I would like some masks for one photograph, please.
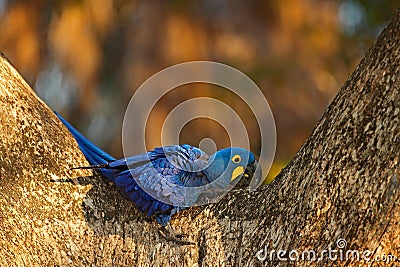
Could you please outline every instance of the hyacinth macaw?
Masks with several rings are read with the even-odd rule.
[[[56,113],[58,117],[69,130],[77,142],[81,151],[91,165],[77,168],[85,168],[98,169],[101,175],[116,185],[124,197],[135,204],[139,210],[151,217],[155,217],[156,221],[162,226],[166,226],[170,220],[172,215],[189,206],[195,205],[200,198],[212,197],[225,189],[230,188],[243,176],[249,179],[253,177],[251,184],[255,188],[261,183],[261,172],[253,153],[243,148],[227,148],[220,150],[209,156],[200,149],[189,145],[176,145],[157,148],[146,153],[120,159],[115,159],[92,143],[80,133],[60,115]],[[202,191],[197,190],[200,186],[204,186]]]

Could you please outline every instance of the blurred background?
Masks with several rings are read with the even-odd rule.
[[[127,1],[123,0],[29,1],[0,0],[0,50],[7,56],[37,93],[51,108],[58,111],[90,139],[116,157],[122,157],[121,130],[124,113],[130,99],[136,90],[147,78],[166,67],[179,63],[195,60],[210,60],[228,64],[242,71],[255,81],[268,100],[275,117],[278,140],[275,161],[268,179],[271,179],[291,159],[309,135],[331,101],[399,6],[399,0],[355,0],[333,1],[294,0],[242,1],[207,0],[203,1]],[[205,85],[190,85],[190,90],[179,88],[162,98],[152,113],[146,129],[146,142],[149,148],[160,145],[160,131],[163,121],[170,110],[184,100],[200,96],[214,97],[233,107],[244,120],[251,137],[251,147],[256,152],[260,145],[257,126],[250,118],[252,113],[239,98],[225,90]],[[180,138],[181,142],[197,145],[202,138],[208,137],[213,138],[219,148],[229,145],[223,127],[212,121],[198,118],[189,123],[183,128]]]

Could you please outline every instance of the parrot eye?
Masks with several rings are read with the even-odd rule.
[[[233,156],[231,160],[235,163],[239,163],[241,160],[241,156],[239,155],[235,155],[234,158]]]

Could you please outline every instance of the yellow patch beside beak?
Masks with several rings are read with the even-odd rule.
[[[232,173],[231,180],[232,181],[236,179],[238,177],[244,173],[244,167],[240,166],[236,167]]]

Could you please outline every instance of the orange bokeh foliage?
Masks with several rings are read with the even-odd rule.
[[[53,64],[60,65],[64,76],[71,76],[75,82],[77,94],[75,104],[68,107],[72,122],[77,125],[88,125],[86,129],[80,129],[116,156],[121,156],[120,131],[124,109],[136,88],[154,73],[168,66],[190,60],[209,60],[222,62],[237,68],[247,74],[259,85],[270,104],[276,120],[278,135],[277,160],[280,165],[290,159],[311,132],[315,124],[374,38],[354,39],[343,34],[339,18],[340,1],[315,1],[301,0],[279,1],[175,1],[167,2],[112,0],[97,1],[93,0],[71,1],[9,1],[0,19],[1,30],[0,48],[21,72],[30,84],[34,85],[38,76]],[[199,96],[212,96],[238,109],[241,116],[248,119],[251,115],[238,98],[211,87],[202,85],[192,85],[189,90],[181,91],[163,100],[148,124],[148,146],[160,146],[160,125],[168,112],[180,101]],[[190,136],[191,131],[183,131],[182,138],[189,141],[191,137],[206,136],[212,124],[203,121],[193,126],[196,133]],[[252,137],[258,134],[257,125],[249,121],[247,126]],[[89,124],[90,118],[101,113],[102,125]],[[258,138],[253,138],[252,147],[256,148],[260,145]],[[226,144],[223,135],[215,143]],[[391,5],[385,9],[389,15]],[[57,90],[50,87],[44,90]]]

